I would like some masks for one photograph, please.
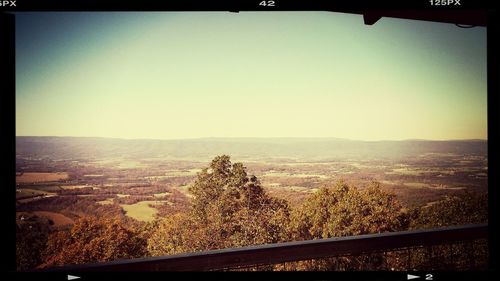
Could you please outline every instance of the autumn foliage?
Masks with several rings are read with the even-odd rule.
[[[457,224],[478,223],[487,221],[487,194],[479,195],[468,193],[455,197],[450,197],[429,207],[408,210],[401,205],[394,195],[384,192],[376,182],[361,190],[340,180],[334,186],[324,187],[304,200],[301,206],[292,209],[286,200],[274,198],[266,193],[257,177],[248,174],[242,163],[231,163],[229,155],[222,155],[214,158],[208,167],[199,172],[196,180],[189,190],[192,196],[188,211],[171,213],[150,223],[138,223],[115,215],[99,217],[93,216],[79,218],[71,228],[53,231],[43,230],[37,243],[30,233],[27,224],[18,225],[18,268],[22,270],[37,266],[41,268],[71,264],[91,263],[148,256],[156,256],[262,244],[398,231],[418,228],[435,227]],[[344,270],[377,269],[381,266],[403,269],[398,255],[384,255],[375,253],[358,257],[340,257],[294,263],[291,269],[316,270]],[[30,244],[37,245],[33,258],[28,253]],[[267,269],[283,269],[278,266],[271,266]]]
[[[125,222],[112,218],[85,217],[76,221],[72,228],[69,230],[58,231],[51,234],[48,239],[47,246],[44,253],[45,261],[40,267],[45,267],[58,266],[68,264],[75,264],[92,263],[122,259],[127,259],[144,256],[145,252],[145,239],[132,229],[127,228]]]

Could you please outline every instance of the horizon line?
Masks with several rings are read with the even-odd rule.
[[[94,138],[107,139],[130,140],[148,140],[169,141],[176,140],[180,141],[185,140],[192,140],[215,139],[326,139],[332,139],[348,141],[375,142],[407,141],[440,141],[444,142],[449,141],[488,141],[488,139],[477,138],[459,139],[424,139],[418,138],[396,139],[363,140],[359,139],[354,139],[338,137],[317,137],[313,136],[309,137],[284,136],[280,137],[250,137],[246,136],[242,137],[215,137],[211,136],[205,137],[195,137],[173,138],[136,138],[116,137],[94,136],[66,136],[44,135],[16,135],[16,137],[29,137],[52,138]]]

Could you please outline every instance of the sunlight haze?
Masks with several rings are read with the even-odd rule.
[[[325,12],[228,13],[224,12],[104,13],[21,13],[16,14],[16,136],[83,136],[168,139],[210,137],[333,137],[366,140],[430,139],[435,140],[462,139],[487,139],[486,84],[486,29],[482,27],[464,29],[451,24],[383,18],[372,26],[365,25],[362,16]]]

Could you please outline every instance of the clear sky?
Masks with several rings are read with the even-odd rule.
[[[363,140],[442,139],[487,139],[486,82],[486,29],[482,27],[464,29],[451,24],[384,18],[372,26],[365,25],[361,16],[326,12],[226,12],[130,13],[16,13],[16,135],[21,136],[85,136],[162,139],[208,137],[336,137]]]

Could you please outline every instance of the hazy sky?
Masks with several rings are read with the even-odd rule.
[[[384,18],[372,26],[365,25],[361,16],[326,12],[283,12],[197,13],[184,12],[180,13],[16,13],[16,135],[45,136],[91,136],[131,138],[258,137],[335,137],[365,140],[432,139],[487,139],[486,84],[486,29],[482,27],[465,29],[449,24]]]

